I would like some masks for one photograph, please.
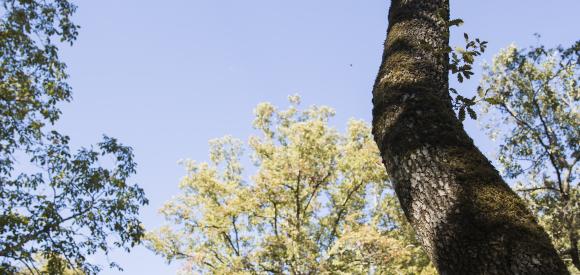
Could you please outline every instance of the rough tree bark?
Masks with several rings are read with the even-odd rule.
[[[449,0],[392,0],[389,16],[389,24],[382,63],[373,90],[373,133],[382,155],[384,163],[394,182],[395,190],[407,217],[414,228],[424,248],[441,274],[568,274],[566,268],[554,249],[548,236],[535,220],[523,202],[507,185],[493,166],[476,147],[453,112],[448,91],[448,54],[445,50],[449,43]]]

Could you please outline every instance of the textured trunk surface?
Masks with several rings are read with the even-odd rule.
[[[414,228],[424,248],[441,274],[568,274],[566,268],[554,249],[548,236],[537,223],[525,205],[503,180],[494,167],[474,145],[453,113],[448,88],[448,55],[444,50],[448,45],[449,0],[392,0],[389,16],[389,25],[382,63],[373,91],[373,132],[385,165],[394,182],[396,192],[407,217]]]

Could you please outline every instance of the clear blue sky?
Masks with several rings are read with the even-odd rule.
[[[251,134],[252,109],[258,103],[266,100],[285,107],[287,94],[301,93],[305,105],[322,104],[334,107],[338,113],[333,123],[342,129],[349,117],[371,120],[371,89],[380,61],[386,30],[389,1],[383,0],[277,0],[167,0],[163,1],[141,0],[76,1],[79,7],[75,22],[81,25],[80,36],[73,48],[63,48],[62,55],[69,67],[74,94],[74,102],[63,106],[64,116],[57,126],[71,137],[74,145],[88,145],[97,142],[103,134],[114,136],[134,148],[139,165],[138,174],[132,179],[144,187],[151,204],[143,209],[142,218],[148,228],[155,228],[164,221],[156,212],[160,206],[178,192],[177,183],[184,173],[177,161],[185,158],[207,160],[207,140],[229,134],[245,139]],[[482,60],[489,60],[497,50],[513,42],[525,46],[537,43],[532,33],[542,33],[542,43],[547,45],[568,44],[580,37],[580,0],[513,0],[459,1],[452,1],[452,15],[465,19],[466,25],[455,30],[453,39],[459,46],[463,31],[489,41],[489,50]],[[125,267],[125,274],[174,274],[178,266],[167,266],[162,259],[142,247],[131,253],[115,252],[109,257]],[[479,129],[476,123],[468,122],[467,129],[484,152],[489,153],[496,148]],[[478,85],[476,79],[458,88],[471,91]],[[105,268],[104,274],[121,274]]]

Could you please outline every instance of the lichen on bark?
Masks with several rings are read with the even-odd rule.
[[[392,177],[397,195],[408,219],[413,226],[424,248],[441,274],[567,274],[566,268],[558,256],[545,232],[537,223],[523,202],[507,185],[493,166],[477,148],[454,114],[448,90],[449,57],[445,50],[449,43],[449,0],[392,0],[389,16],[389,24],[382,63],[373,90],[373,132],[387,170]]]

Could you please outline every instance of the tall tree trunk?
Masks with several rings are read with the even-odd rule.
[[[382,155],[384,163],[394,182],[395,190],[407,217],[414,228],[424,248],[441,274],[568,274],[566,268],[553,247],[548,236],[538,224],[524,203],[507,185],[493,166],[477,148],[467,134],[453,112],[448,91],[448,55],[445,50],[449,43],[449,0],[393,0],[390,7],[388,32],[382,62],[373,91],[373,133]]]

